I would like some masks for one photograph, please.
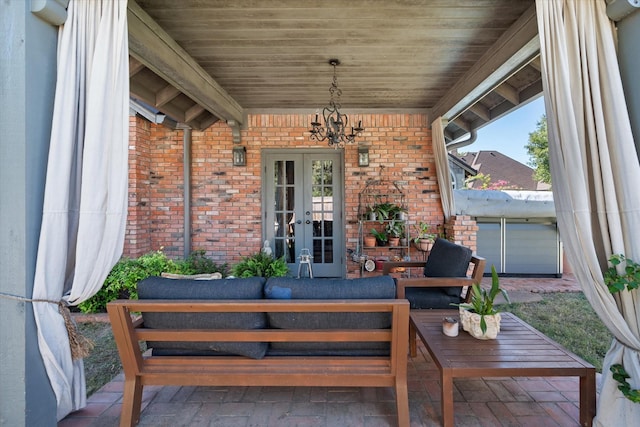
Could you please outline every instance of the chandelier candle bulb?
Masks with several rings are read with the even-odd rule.
[[[442,326],[444,335],[451,337],[455,337],[458,336],[459,331],[458,320],[452,317],[446,317],[443,319]]]

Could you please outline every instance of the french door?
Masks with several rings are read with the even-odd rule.
[[[269,240],[273,252],[276,257],[284,256],[293,274],[297,274],[299,266],[299,257],[302,249],[307,249],[312,257],[313,277],[344,277],[344,231],[342,210],[343,204],[343,178],[342,153],[334,150],[287,150],[271,151],[265,150],[264,155],[263,181],[264,221],[265,239]]]

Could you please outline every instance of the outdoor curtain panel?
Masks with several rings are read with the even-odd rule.
[[[640,169],[632,135],[616,57],[616,44],[614,28],[605,11],[606,1],[561,0],[536,0],[541,52],[542,75],[548,126],[550,164],[558,223],[567,256],[589,301],[615,338],[605,358],[597,412],[593,425],[606,427],[638,425],[640,418],[640,405],[629,400],[620,392],[609,368],[613,364],[622,363],[629,374],[632,388],[640,388],[640,304],[638,291],[623,291],[612,295],[604,284],[603,273],[607,268],[610,254],[622,254],[635,261],[640,261],[640,196]]]
[[[122,253],[127,207],[129,82],[128,66],[127,2],[110,0],[70,1],[68,8],[67,22],[59,29],[56,89],[44,200],[43,215],[37,258],[33,296],[33,300],[46,300],[51,302],[34,302],[39,347],[49,379],[57,400],[57,420],[86,405],[86,391],[82,359],[72,360],[67,331],[56,301],[63,301],[69,305],[76,305],[88,299],[98,291],[107,275]]]
[[[455,212],[455,205],[448,155],[444,133],[446,125],[446,120],[441,117],[437,117],[432,123],[431,128],[432,142],[436,166],[436,173],[445,220],[446,222]]]

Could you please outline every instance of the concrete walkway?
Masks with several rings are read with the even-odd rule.
[[[392,389],[363,388],[246,387],[146,387],[143,399],[143,411],[139,426],[244,426],[269,427],[298,426],[346,427],[396,426],[394,395]],[[455,426],[579,426],[578,378],[476,378],[455,380]],[[423,346],[419,345],[417,357],[409,359],[408,370],[411,426],[440,426],[440,387],[437,370]],[[70,415],[59,423],[59,427],[118,426],[121,405],[123,374],[89,397],[87,407]],[[501,286],[508,290],[511,298],[518,301],[535,300],[547,292],[577,292],[579,288],[572,276],[566,275],[561,279],[501,278]]]

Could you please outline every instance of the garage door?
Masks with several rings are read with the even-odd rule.
[[[562,271],[562,253],[560,240],[555,219],[522,219],[500,218],[476,218],[479,229],[477,237],[477,253],[487,259],[485,274],[489,274],[493,264],[499,273],[510,275],[560,275]]]

